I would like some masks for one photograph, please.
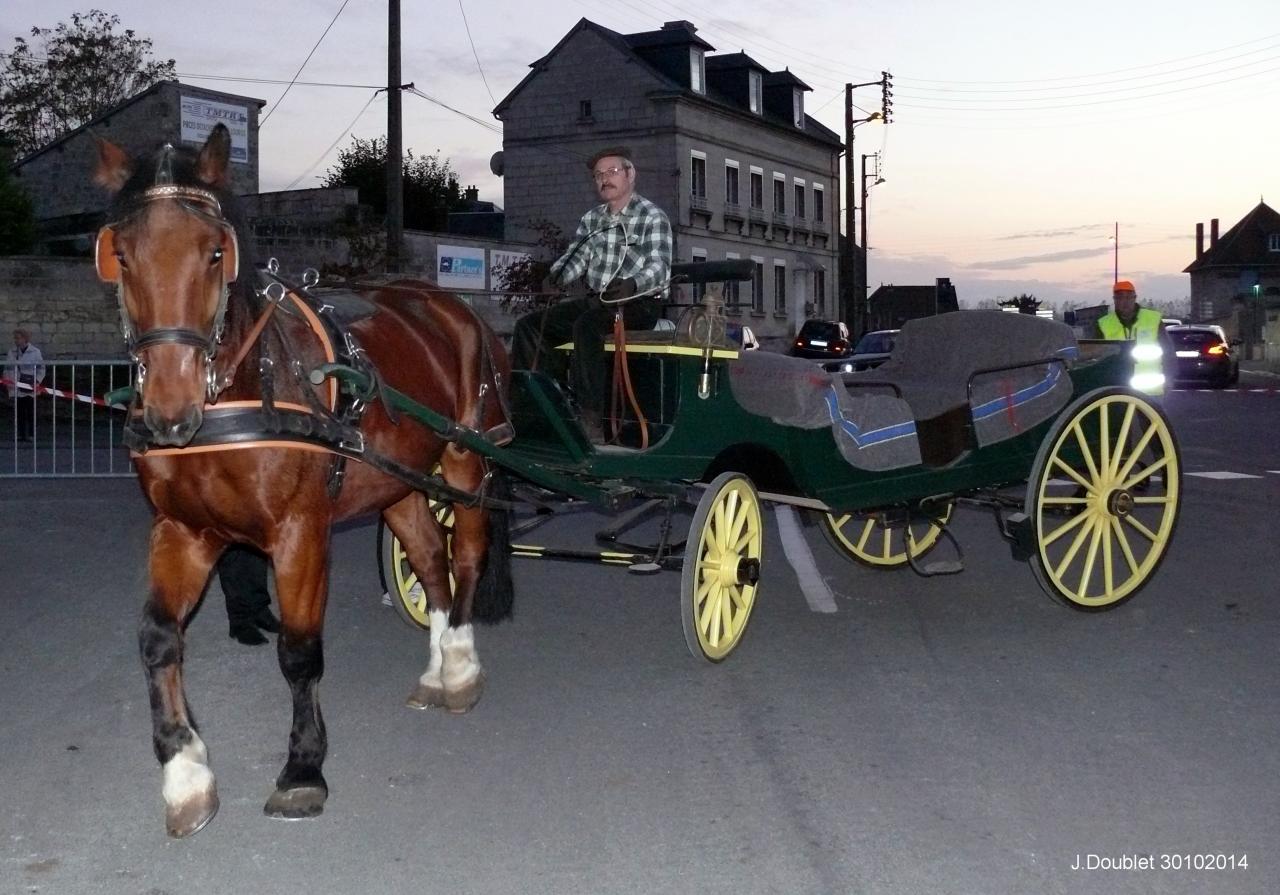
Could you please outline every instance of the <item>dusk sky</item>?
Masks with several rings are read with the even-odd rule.
[[[657,29],[665,20],[688,19],[718,52],[744,51],[775,70],[787,66],[814,89],[806,98],[806,111],[841,134],[843,84],[877,80],[883,68],[894,74],[894,122],[857,128],[855,154],[881,152],[884,182],[870,192],[870,283],[923,284],[950,275],[963,303],[1026,292],[1054,301],[1092,302],[1109,298],[1113,264],[1112,228],[1119,223],[1119,274],[1136,282],[1141,298],[1178,301],[1189,293],[1188,277],[1180,271],[1194,259],[1194,224],[1218,217],[1224,232],[1262,199],[1280,209],[1280,4],[1273,0],[1034,3],[993,0],[956,2],[812,0],[806,3],[759,0],[705,6],[685,0],[402,0],[404,80],[458,112],[411,94],[404,97],[405,147],[449,158],[464,184],[477,184],[482,198],[502,203],[502,181],[488,173],[488,159],[501,145],[501,125],[490,112],[527,70],[583,16],[622,33]],[[223,0],[214,4],[126,0],[104,6],[129,28],[154,39],[156,57],[175,59],[182,82],[264,99],[259,165],[262,190],[315,186],[351,133],[365,138],[385,133],[386,100],[373,89],[386,80],[386,4],[377,0],[347,0],[322,0]],[[7,0],[0,35],[3,51],[33,25],[52,26],[91,6],[57,0]],[[297,80],[358,86],[284,88],[333,22]],[[854,99],[868,112],[879,109],[879,88],[865,88]]]

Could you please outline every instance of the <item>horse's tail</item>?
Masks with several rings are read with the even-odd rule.
[[[478,622],[495,623],[513,616],[514,591],[511,570],[509,513],[506,509],[490,508],[487,514],[489,545],[484,568],[478,583],[472,607],[472,616]],[[487,494],[497,500],[508,501],[511,494],[509,482],[503,469],[494,468]]]

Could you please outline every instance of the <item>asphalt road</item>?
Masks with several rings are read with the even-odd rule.
[[[1054,605],[999,539],[989,516],[959,511],[953,528],[967,551],[964,575],[932,579],[853,568],[809,532],[819,570],[835,594],[837,613],[810,612],[771,523],[761,600],[745,642],[727,662],[713,667],[689,656],[681,636],[677,574],[643,578],[603,567],[516,561],[517,618],[478,636],[490,683],[480,706],[466,717],[410,711],[402,705],[426,659],[423,639],[380,603],[372,526],[336,533],[322,696],[330,737],[330,801],[319,820],[292,823],[268,820],[260,811],[285,756],[289,703],[271,648],[245,648],[228,639],[217,585],[189,629],[187,691],[208,743],[223,805],[212,825],[188,841],[167,841],[134,631],[145,587],[146,508],[132,481],[0,482],[0,893],[539,893],[1262,893],[1280,890],[1280,689],[1275,685],[1280,626],[1274,571],[1280,561],[1280,394],[1190,392],[1168,397],[1187,472],[1229,472],[1257,478],[1187,478],[1180,524],[1168,557],[1149,587],[1115,611],[1089,616]],[[566,519],[563,535],[583,543],[594,519]],[[1139,864],[1150,855],[1155,869],[1088,869],[1091,863]],[[1207,859],[1236,869],[1197,869]]]

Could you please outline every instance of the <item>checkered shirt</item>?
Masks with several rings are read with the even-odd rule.
[[[610,213],[607,203],[597,206],[583,215],[568,251],[551,265],[551,272],[563,284],[568,284],[585,275],[588,286],[596,292],[603,292],[614,279],[635,278],[637,293],[665,284],[669,278],[673,244],[672,228],[666,214],[652,202],[634,193],[627,205],[617,214]]]

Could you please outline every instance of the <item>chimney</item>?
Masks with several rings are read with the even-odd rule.
[[[1196,259],[1198,260],[1202,258],[1204,250],[1204,226],[1202,222],[1196,224]]]
[[[1215,218],[1210,221],[1210,239],[1209,248],[1211,249],[1215,247],[1218,240],[1219,230],[1219,220]]]
[[[464,199],[470,202],[474,202],[478,201],[478,188],[473,185],[466,187],[464,194]]]
[[[661,31],[677,31],[684,30],[691,34],[696,33],[697,29],[692,23],[685,20],[666,21],[662,27]]]

